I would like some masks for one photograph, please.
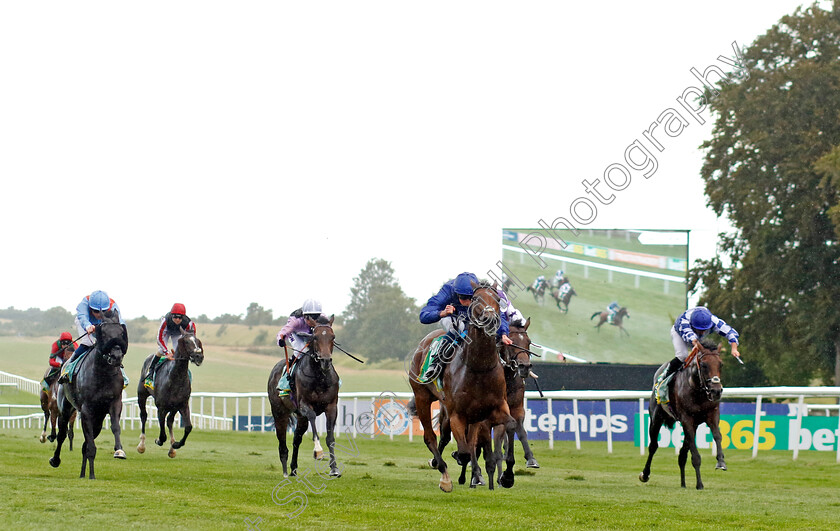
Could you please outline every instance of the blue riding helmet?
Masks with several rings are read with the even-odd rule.
[[[475,275],[471,273],[464,272],[457,276],[454,282],[454,290],[457,295],[463,295],[472,297],[474,291],[472,283],[477,281]]]
[[[690,319],[690,326],[696,330],[707,330],[713,327],[711,311],[704,307],[697,307],[692,313]]]
[[[89,307],[93,310],[103,311],[110,309],[110,299],[107,293],[100,290],[98,290],[93,292],[90,296],[89,301]]]

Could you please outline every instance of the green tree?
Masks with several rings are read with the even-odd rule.
[[[266,324],[271,324],[273,320],[272,310],[266,310],[260,305],[253,301],[246,310],[246,315],[244,319],[244,324],[251,326]]]
[[[705,97],[716,118],[713,136],[701,146],[706,152],[701,172],[709,204],[718,215],[727,214],[735,229],[734,234],[721,235],[720,257],[701,262],[692,272],[690,289],[703,288],[700,301],[741,331],[744,357],[752,364],[749,383],[806,384],[815,377],[840,384],[840,312],[836,311],[840,295],[840,247],[838,241],[840,214],[838,207],[840,123],[840,8],[837,2],[829,12],[815,5],[786,16],[742,52],[746,75],[719,83],[717,96],[708,90]]]
[[[351,290],[351,300],[343,314],[344,324],[340,339],[342,344],[370,360],[378,360],[404,357],[409,351],[415,348],[424,334],[425,327],[419,323],[418,309],[414,299],[405,295],[394,277],[394,271],[389,262],[381,259],[371,259],[357,277]]]

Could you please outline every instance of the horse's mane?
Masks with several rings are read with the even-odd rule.
[[[712,352],[713,353],[718,353],[719,345],[717,341],[711,337],[706,336],[700,339],[700,343],[703,348]]]
[[[328,325],[331,323],[330,322],[329,318],[323,315],[321,315],[316,319],[317,324],[322,325]]]
[[[492,289],[494,285],[489,281],[485,279],[482,279],[477,283],[474,289]]]
[[[521,319],[523,318],[518,318],[518,319],[509,323],[510,328],[511,327],[524,328],[525,324],[525,320]]]

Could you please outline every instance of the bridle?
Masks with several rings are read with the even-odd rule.
[[[708,399],[712,401],[712,395],[713,391],[709,385],[720,384],[721,380],[719,376],[715,376],[705,379],[702,376],[702,371],[700,363],[700,359],[706,355],[710,355],[719,357],[719,354],[700,350],[694,357],[694,364],[697,370],[698,379],[700,383],[701,389],[705,392]]]

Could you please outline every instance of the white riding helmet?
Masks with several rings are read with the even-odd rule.
[[[314,315],[319,316],[322,312],[322,307],[320,302],[314,299],[307,299],[302,306],[302,313],[305,315]]]

